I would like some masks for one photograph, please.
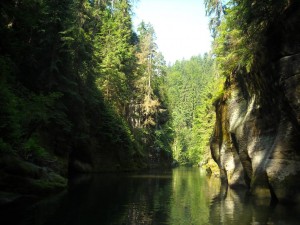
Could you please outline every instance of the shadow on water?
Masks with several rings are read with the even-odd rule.
[[[143,173],[84,175],[70,181],[70,186],[68,190],[55,196],[50,197],[37,203],[26,201],[20,201],[13,206],[0,208],[0,224],[35,225],[141,225],[183,225],[187,224],[191,225],[244,224],[299,224],[300,210],[295,207],[279,205],[270,207],[269,201],[254,201],[246,191],[240,191],[228,190],[220,185],[219,179],[213,178],[207,178],[198,168],[178,168],[171,171]]]

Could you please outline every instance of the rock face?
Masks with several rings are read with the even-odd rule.
[[[254,74],[246,74],[242,71],[235,72],[227,79],[225,94],[215,102],[217,119],[214,133],[211,139],[211,148],[212,156],[219,166],[222,181],[232,187],[242,186],[250,189],[251,193],[256,196],[276,199],[280,201],[300,201],[300,32],[299,28],[300,20],[300,9],[299,4],[286,9],[285,13],[267,30],[265,45],[266,50],[261,57],[262,62]]]

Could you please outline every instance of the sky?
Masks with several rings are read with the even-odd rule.
[[[208,19],[205,14],[204,0],[140,0],[135,2],[133,9],[134,12],[133,21],[135,29],[141,21],[150,22],[153,26],[155,30],[157,39],[156,42],[167,63],[173,63],[177,60],[188,59],[192,56],[203,54],[210,51],[211,41],[212,40],[208,26]]]

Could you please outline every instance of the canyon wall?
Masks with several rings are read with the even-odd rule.
[[[300,32],[299,28],[300,20],[300,8],[298,3],[285,10],[281,17],[276,19],[270,26],[265,34],[264,51],[256,56],[257,68],[249,73],[241,69],[232,73],[226,80],[224,93],[215,103],[217,118],[214,133],[211,139],[211,150],[212,156],[219,166],[222,182],[233,188],[238,187],[248,188],[253,195],[262,198],[276,199],[282,202],[287,201],[300,201]]]

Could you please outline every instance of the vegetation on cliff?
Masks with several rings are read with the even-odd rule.
[[[211,17],[211,25],[214,37],[213,50],[218,68],[218,72],[226,78],[224,92],[215,102],[217,118],[214,133],[211,139],[212,156],[219,166],[222,180],[232,187],[244,186],[250,190],[252,194],[258,197],[266,197],[283,202],[289,202],[298,201],[299,188],[295,181],[299,179],[299,140],[299,106],[299,77],[299,33],[298,29],[300,8],[299,1],[278,1],[274,0],[264,1],[237,0],[227,1],[216,1],[206,0],[207,12]]]
[[[266,50],[265,39],[265,35],[268,29],[284,12],[293,2],[289,0],[277,1],[278,0],[263,1],[241,0],[234,0],[226,1],[222,0],[218,1],[210,0],[205,0],[206,10],[207,15],[210,16],[210,27],[214,38],[213,45],[213,52],[216,57],[216,63],[218,67],[218,72],[226,77],[230,76],[232,73],[243,70],[248,73],[261,65],[263,54]]]

